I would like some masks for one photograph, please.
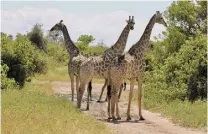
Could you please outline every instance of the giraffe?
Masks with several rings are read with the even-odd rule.
[[[74,77],[76,77],[76,91],[78,90],[78,86],[79,82],[77,74],[78,74],[79,67],[82,61],[83,61],[88,57],[83,56],[80,51],[74,44],[69,35],[67,28],[63,23],[63,20],[61,20],[61,21],[53,26],[50,30],[50,32],[55,31],[62,31],[64,37],[65,45],[69,55],[68,72],[70,77],[71,83],[72,97],[71,99],[73,102],[74,98]]]
[[[92,79],[94,77],[106,77],[106,73],[111,63],[114,59],[122,54],[125,48],[127,40],[130,30],[133,30],[135,22],[134,21],[134,17],[133,15],[131,20],[131,16],[129,16],[129,20],[127,20],[127,24],[123,30],[116,43],[108,49],[105,50],[103,55],[98,56],[89,58],[81,64],[80,69],[79,75],[80,85],[79,89],[77,93],[77,107],[80,108],[81,106],[81,102],[84,91],[87,83],[89,83]],[[88,87],[87,107],[86,109],[89,110],[89,96],[90,92]]]
[[[114,113],[116,107],[116,113],[117,119],[121,119],[120,114],[119,116],[118,99],[118,90],[124,79],[126,79],[130,80],[130,89],[128,105],[127,114],[127,120],[131,120],[130,113],[130,109],[133,92],[134,84],[135,80],[137,81],[138,87],[138,104],[140,120],[144,120],[141,110],[142,87],[142,82],[143,74],[145,67],[145,63],[144,54],[147,50],[149,45],[150,36],[154,25],[155,23],[162,24],[166,27],[167,25],[164,20],[161,13],[158,10],[152,17],[147,25],[145,30],[139,41],[131,47],[127,53],[121,56],[116,60],[115,64],[111,66],[108,73],[108,77],[109,81],[107,89],[108,91],[108,109],[107,107],[108,115],[108,119],[111,119],[116,120]],[[111,114],[110,116],[110,112],[111,110]]]

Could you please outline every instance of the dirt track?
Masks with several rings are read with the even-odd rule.
[[[93,83],[93,87],[92,94],[93,99],[90,103],[90,109],[89,111],[85,111],[86,105],[86,92],[85,90],[84,98],[82,104],[82,111],[87,114],[89,114],[93,116],[98,120],[103,122],[111,129],[113,133],[124,134],[177,134],[205,134],[206,132],[197,131],[182,127],[173,124],[165,118],[160,115],[162,114],[154,113],[150,112],[146,110],[143,110],[143,117],[146,119],[143,121],[139,121],[138,114],[138,110],[137,106],[132,104],[131,111],[131,116],[132,120],[127,122],[126,120],[127,102],[128,95],[129,91],[129,86],[127,86],[127,90],[123,92],[122,91],[121,99],[119,103],[120,113],[122,119],[118,121],[114,122],[108,122],[106,121],[107,117],[107,103],[104,102],[100,103],[95,102],[98,100],[100,93],[102,85],[103,84],[97,84]],[[58,81],[54,81],[52,84],[54,92],[54,93],[59,94],[68,95],[70,100],[71,100],[71,91],[70,87],[71,87],[69,82]],[[104,100],[106,93],[105,91],[102,100]],[[76,104],[76,100],[75,98],[75,102]]]

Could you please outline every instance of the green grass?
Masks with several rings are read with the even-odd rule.
[[[21,90],[13,89],[2,91],[2,133],[11,134],[21,134],[25,133],[38,134],[44,133],[65,134],[73,133],[77,134],[86,133],[92,134],[103,133],[110,133],[106,126],[102,123],[98,121],[91,116],[87,116],[75,108],[74,104],[73,104],[64,97],[60,97],[54,96],[51,87],[51,82],[39,85],[32,83],[28,84]]]
[[[68,66],[58,66],[60,67],[54,66],[50,66],[46,74],[39,74],[35,76],[35,79],[40,80],[47,80],[52,81],[59,80],[61,81],[70,80],[68,72]]]
[[[144,95],[148,93],[144,91],[143,103],[143,107],[148,110],[161,113],[166,117],[167,117],[174,123],[178,124],[182,126],[196,128],[204,130],[206,130],[207,122],[207,103],[204,101],[199,100],[193,103],[193,104],[187,101],[174,100],[174,101],[167,102],[163,100],[161,100],[157,97],[149,95]],[[137,103],[137,99],[135,95],[134,102]],[[145,96],[149,96],[147,97],[145,99]]]
[[[41,80],[56,81],[69,81],[70,79],[68,72],[68,66],[58,66],[60,67],[55,66],[51,66],[51,68],[50,66],[46,74],[39,74],[35,76],[35,79],[37,80]],[[93,78],[93,83],[104,83],[104,79]]]

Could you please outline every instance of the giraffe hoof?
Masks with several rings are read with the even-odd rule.
[[[109,120],[113,118],[112,117],[108,117]]]
[[[89,110],[89,107],[87,107],[86,110]]]
[[[116,121],[116,118],[114,117],[112,117],[112,121]]]
[[[100,103],[102,101],[99,100],[96,102]]]
[[[117,120],[121,120],[121,117],[117,117]]]
[[[141,116],[139,120],[146,120]]]
[[[127,117],[127,119],[125,120],[130,121],[131,119],[131,117]]]
[[[113,117],[108,117],[107,122],[110,122],[112,118]]]

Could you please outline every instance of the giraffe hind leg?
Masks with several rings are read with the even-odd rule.
[[[101,93],[99,97],[99,100],[96,102],[101,102],[101,100],[104,90],[107,85],[107,79],[105,79],[105,82],[102,88]],[[105,100],[106,102],[107,100],[107,95]]]
[[[89,95],[90,101],[92,101],[92,80],[88,83]]]

